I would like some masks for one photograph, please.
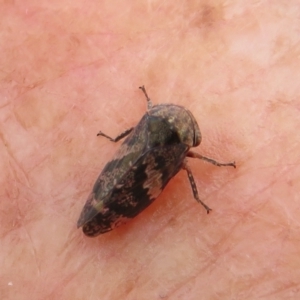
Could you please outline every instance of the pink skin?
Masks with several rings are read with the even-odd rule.
[[[300,123],[299,0],[257,2],[233,1],[215,5],[215,1],[120,2],[34,1],[1,3],[1,33],[0,130],[1,134],[0,155],[1,174],[0,211],[0,299],[7,299],[217,299],[299,299],[299,253],[300,249],[299,228],[300,201],[299,184]],[[219,168],[197,159],[189,159],[201,199],[214,210],[209,215],[193,198],[186,172],[182,171],[174,178],[156,202],[127,225],[94,239],[85,237],[76,227],[77,219],[95,180],[105,163],[112,157],[118,146],[102,137],[95,137],[98,131],[114,136],[137,123],[147,108],[144,96],[138,88],[143,83],[154,104],[171,103],[185,106],[192,111],[198,121],[203,137],[202,143],[194,151],[223,162],[236,160],[237,168]]]

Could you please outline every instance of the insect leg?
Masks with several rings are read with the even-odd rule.
[[[120,134],[115,138],[112,138],[100,131],[97,135],[97,136],[101,136],[105,137],[111,141],[114,142],[116,142],[127,136],[134,128],[133,126],[132,128],[128,129]]]
[[[220,163],[214,160],[203,156],[197,153],[190,151],[187,153],[187,157],[196,158],[201,159],[208,162],[212,164],[220,167],[223,166],[231,166],[235,168],[236,168],[236,166],[235,162],[227,163]]]
[[[182,167],[184,169],[188,172],[187,173],[190,183],[193,193],[193,195],[197,202],[199,202],[206,210],[208,214],[211,210],[204,202],[203,203],[199,197],[197,187],[195,183],[194,178],[192,174],[191,170],[186,161],[184,161]]]
[[[151,100],[148,95],[144,86],[143,86],[138,87],[142,90],[145,96],[148,103],[148,109],[149,111],[152,107],[152,103]]]

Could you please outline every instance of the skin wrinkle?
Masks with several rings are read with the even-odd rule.
[[[265,147],[272,144],[272,142],[276,141],[278,138],[278,136],[273,136],[273,137],[264,143],[261,147],[255,148],[255,152],[251,153],[251,155],[247,157],[245,161],[249,161],[255,158],[256,157],[258,157],[259,153],[262,153]],[[271,168],[282,165],[280,164],[276,164],[272,165],[262,166],[257,167],[253,167],[253,169],[249,170],[247,170],[247,172],[251,171],[268,169]],[[283,153],[281,153],[281,157],[288,157],[288,155],[287,155],[290,151],[290,149],[285,149]],[[240,177],[236,177],[237,179],[243,176],[244,175],[243,173],[238,176]],[[298,147],[297,146],[296,144],[294,148]],[[242,167],[242,165],[239,165],[239,167]],[[283,134],[282,136],[284,136]],[[291,149],[293,149],[292,147]]]
[[[149,244],[153,243],[155,240],[160,239],[160,235],[164,234],[164,232],[163,228],[158,228],[151,236],[153,237],[148,239]],[[155,261],[155,255],[153,255],[152,259],[148,260],[144,262],[144,265],[141,265],[140,268],[141,272],[143,270],[143,266],[147,266],[151,265],[151,263]],[[138,273],[137,273],[134,280],[132,277],[132,281],[135,282],[136,285],[138,285],[138,279],[140,278],[140,274]],[[134,254],[138,257],[139,257],[139,254],[143,254],[144,250],[142,247],[139,251]],[[128,292],[127,293],[127,296],[128,298],[133,290],[134,290],[132,285]],[[131,299],[130,297],[129,299]]]
[[[26,171],[25,170],[22,166],[22,164],[18,161],[16,157],[13,156],[12,151],[9,162],[13,162],[13,167],[11,163],[10,166],[11,168],[12,166],[13,171],[12,173],[13,177],[18,179],[19,183],[19,184],[26,185],[28,188],[30,185],[30,181]]]
[[[28,233],[26,230],[25,224],[23,220],[24,218],[24,214],[22,210],[20,208],[19,203],[20,201],[18,197],[20,194],[19,188],[15,186],[22,183],[20,182],[14,182],[14,194],[12,198],[11,194],[11,190],[9,193],[6,189],[6,197],[10,199],[10,203],[12,203],[14,208],[13,210],[17,213],[11,220],[12,223],[13,221],[13,225],[10,230],[9,230],[5,232],[3,237],[8,235],[13,232],[18,231],[22,228],[24,228],[25,232]],[[17,174],[17,170],[16,172],[14,167],[13,169],[14,172],[10,172],[12,175]],[[18,176],[14,175],[16,176],[11,176],[15,178]]]
[[[96,296],[98,289],[99,285],[97,280],[98,280],[96,275],[93,276],[94,280],[93,283],[94,281],[93,288],[91,290],[91,295],[95,294]],[[105,264],[104,266],[107,265],[111,264],[110,263],[109,259]],[[118,251],[122,249],[123,247],[126,248],[126,244],[125,246],[124,244],[122,248],[117,250]],[[142,275],[137,275],[137,277],[141,276]],[[96,272],[100,272],[100,268],[99,270]],[[92,258],[91,261],[93,260]]]
[[[218,260],[211,260],[205,264],[196,274],[186,278],[185,280],[181,282],[182,283],[170,292],[168,294],[166,297],[168,298],[166,299],[173,299],[178,295],[176,294],[180,294],[180,291],[184,289],[185,286],[191,285],[191,281],[194,281],[203,274],[206,270],[210,269],[211,266],[215,266],[215,262]]]
[[[29,232],[25,224],[22,224],[22,228],[23,227],[29,241],[29,243],[31,247],[33,254],[34,260],[38,273],[39,277],[41,274],[41,269],[38,261],[39,261],[38,257],[38,252],[36,248]],[[20,209],[18,206],[18,208],[20,214]]]
[[[4,110],[6,108],[10,106],[10,103],[8,99],[7,100],[5,103],[1,103],[0,108],[0,110]]]
[[[250,212],[245,212],[240,216],[239,221],[235,223],[235,225],[231,227],[231,229],[227,231],[227,234],[222,236],[222,237],[211,249],[215,248],[222,249],[222,245],[223,245],[228,241],[230,236],[233,235],[233,234],[235,230],[240,228],[241,225],[246,218],[248,216],[254,213],[252,212],[254,211],[248,211]],[[185,283],[181,283],[183,284],[175,290],[173,290],[171,294],[168,295],[170,298],[175,297],[177,292],[178,292],[185,287],[183,286],[190,284],[190,280],[191,278],[195,279],[199,276],[201,276],[206,268],[201,268],[197,274],[197,275],[190,276],[192,277],[186,279]],[[216,266],[219,259],[224,254],[223,250],[222,253],[218,253],[218,256],[214,255],[212,256],[215,257],[215,260],[212,260],[206,265],[207,267],[212,266]],[[255,194],[260,195],[262,190],[267,190],[267,186]],[[260,278],[260,281],[263,281],[264,278]]]
[[[160,239],[160,235],[161,235],[165,232],[161,230],[163,228],[159,228],[151,234],[148,238],[149,243],[153,243],[155,240]],[[149,266],[155,259],[155,253],[152,254],[154,254],[152,258],[149,259],[151,260],[144,261],[144,264],[140,266],[141,272],[143,268],[143,266]],[[144,248],[139,248],[139,250],[135,252],[135,256],[138,257],[143,254],[144,250],[145,252]],[[135,278],[139,278],[140,276],[140,275],[138,272]]]
[[[56,286],[55,286],[45,295],[44,299],[60,299],[61,297],[62,291],[61,287],[62,287],[68,284],[67,283],[71,282],[74,277],[76,277],[76,274],[72,273],[69,273],[71,274],[67,277],[64,277],[64,279],[57,281]]]
[[[173,297],[177,294],[175,293],[181,292],[179,291],[185,287],[183,286],[189,285],[191,280],[193,279],[194,281],[198,276],[202,276],[200,275],[211,266],[215,266],[218,259],[216,256],[212,256],[216,258],[213,260],[211,259],[194,275],[192,275],[186,278],[186,280],[181,282],[181,284],[177,284],[176,290],[175,288],[171,293],[170,291],[166,297],[166,299],[173,299]],[[158,231],[158,232],[155,232],[154,236],[157,238],[159,235],[159,233],[161,234],[164,232],[159,230]],[[152,260],[149,261],[151,262],[155,260],[155,258],[154,256]],[[151,265],[150,264],[148,261],[147,266]],[[226,238],[221,239],[224,241],[225,239]],[[152,238],[151,243],[153,240]]]
[[[261,295],[261,298],[264,299],[263,297],[265,297],[267,300],[267,296],[270,300],[270,296],[280,296],[280,293],[284,291],[291,292],[291,290],[299,290],[300,288],[300,284],[297,280],[296,282],[293,282],[282,287],[279,287],[273,291],[269,293],[266,293]]]

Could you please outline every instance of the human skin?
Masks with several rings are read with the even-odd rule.
[[[298,1],[260,1],[254,5],[244,1],[221,2],[182,1],[132,2],[64,1],[38,1],[8,2],[0,4],[2,28],[0,38],[1,55],[0,102],[0,164],[1,168],[0,213],[0,299],[6,299],[190,299],[295,299],[299,297],[300,260],[299,217],[300,90],[299,31],[300,22]],[[222,162],[236,161],[237,168],[219,168],[197,159],[189,159],[201,199],[213,209],[209,215],[194,199],[185,170],[181,171],[153,204],[128,224],[96,238],[88,238],[75,226],[80,212],[98,174],[119,146],[95,135],[100,130],[111,136],[116,136],[125,129],[135,125],[146,111],[146,102],[139,85],[145,85],[153,104],[172,103],[184,106],[191,110],[200,125],[203,141],[194,151]]]

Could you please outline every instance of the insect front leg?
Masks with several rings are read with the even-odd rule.
[[[220,167],[223,166],[231,166],[235,168],[236,168],[236,166],[235,162],[225,163],[220,163],[210,158],[205,157],[197,153],[190,151],[187,153],[187,157],[196,158],[204,160],[212,164]]]
[[[98,136],[102,136],[107,138],[108,139],[113,142],[117,142],[131,133],[134,128],[133,126],[132,128],[128,129],[117,136],[116,138],[112,138],[109,136],[100,131],[97,135]]]
[[[206,210],[208,214],[211,210],[212,209],[208,207],[199,197],[197,187],[191,170],[187,163],[187,161],[184,161],[182,167],[184,169],[187,171],[188,176],[193,193],[193,195],[197,202],[199,202]]]

